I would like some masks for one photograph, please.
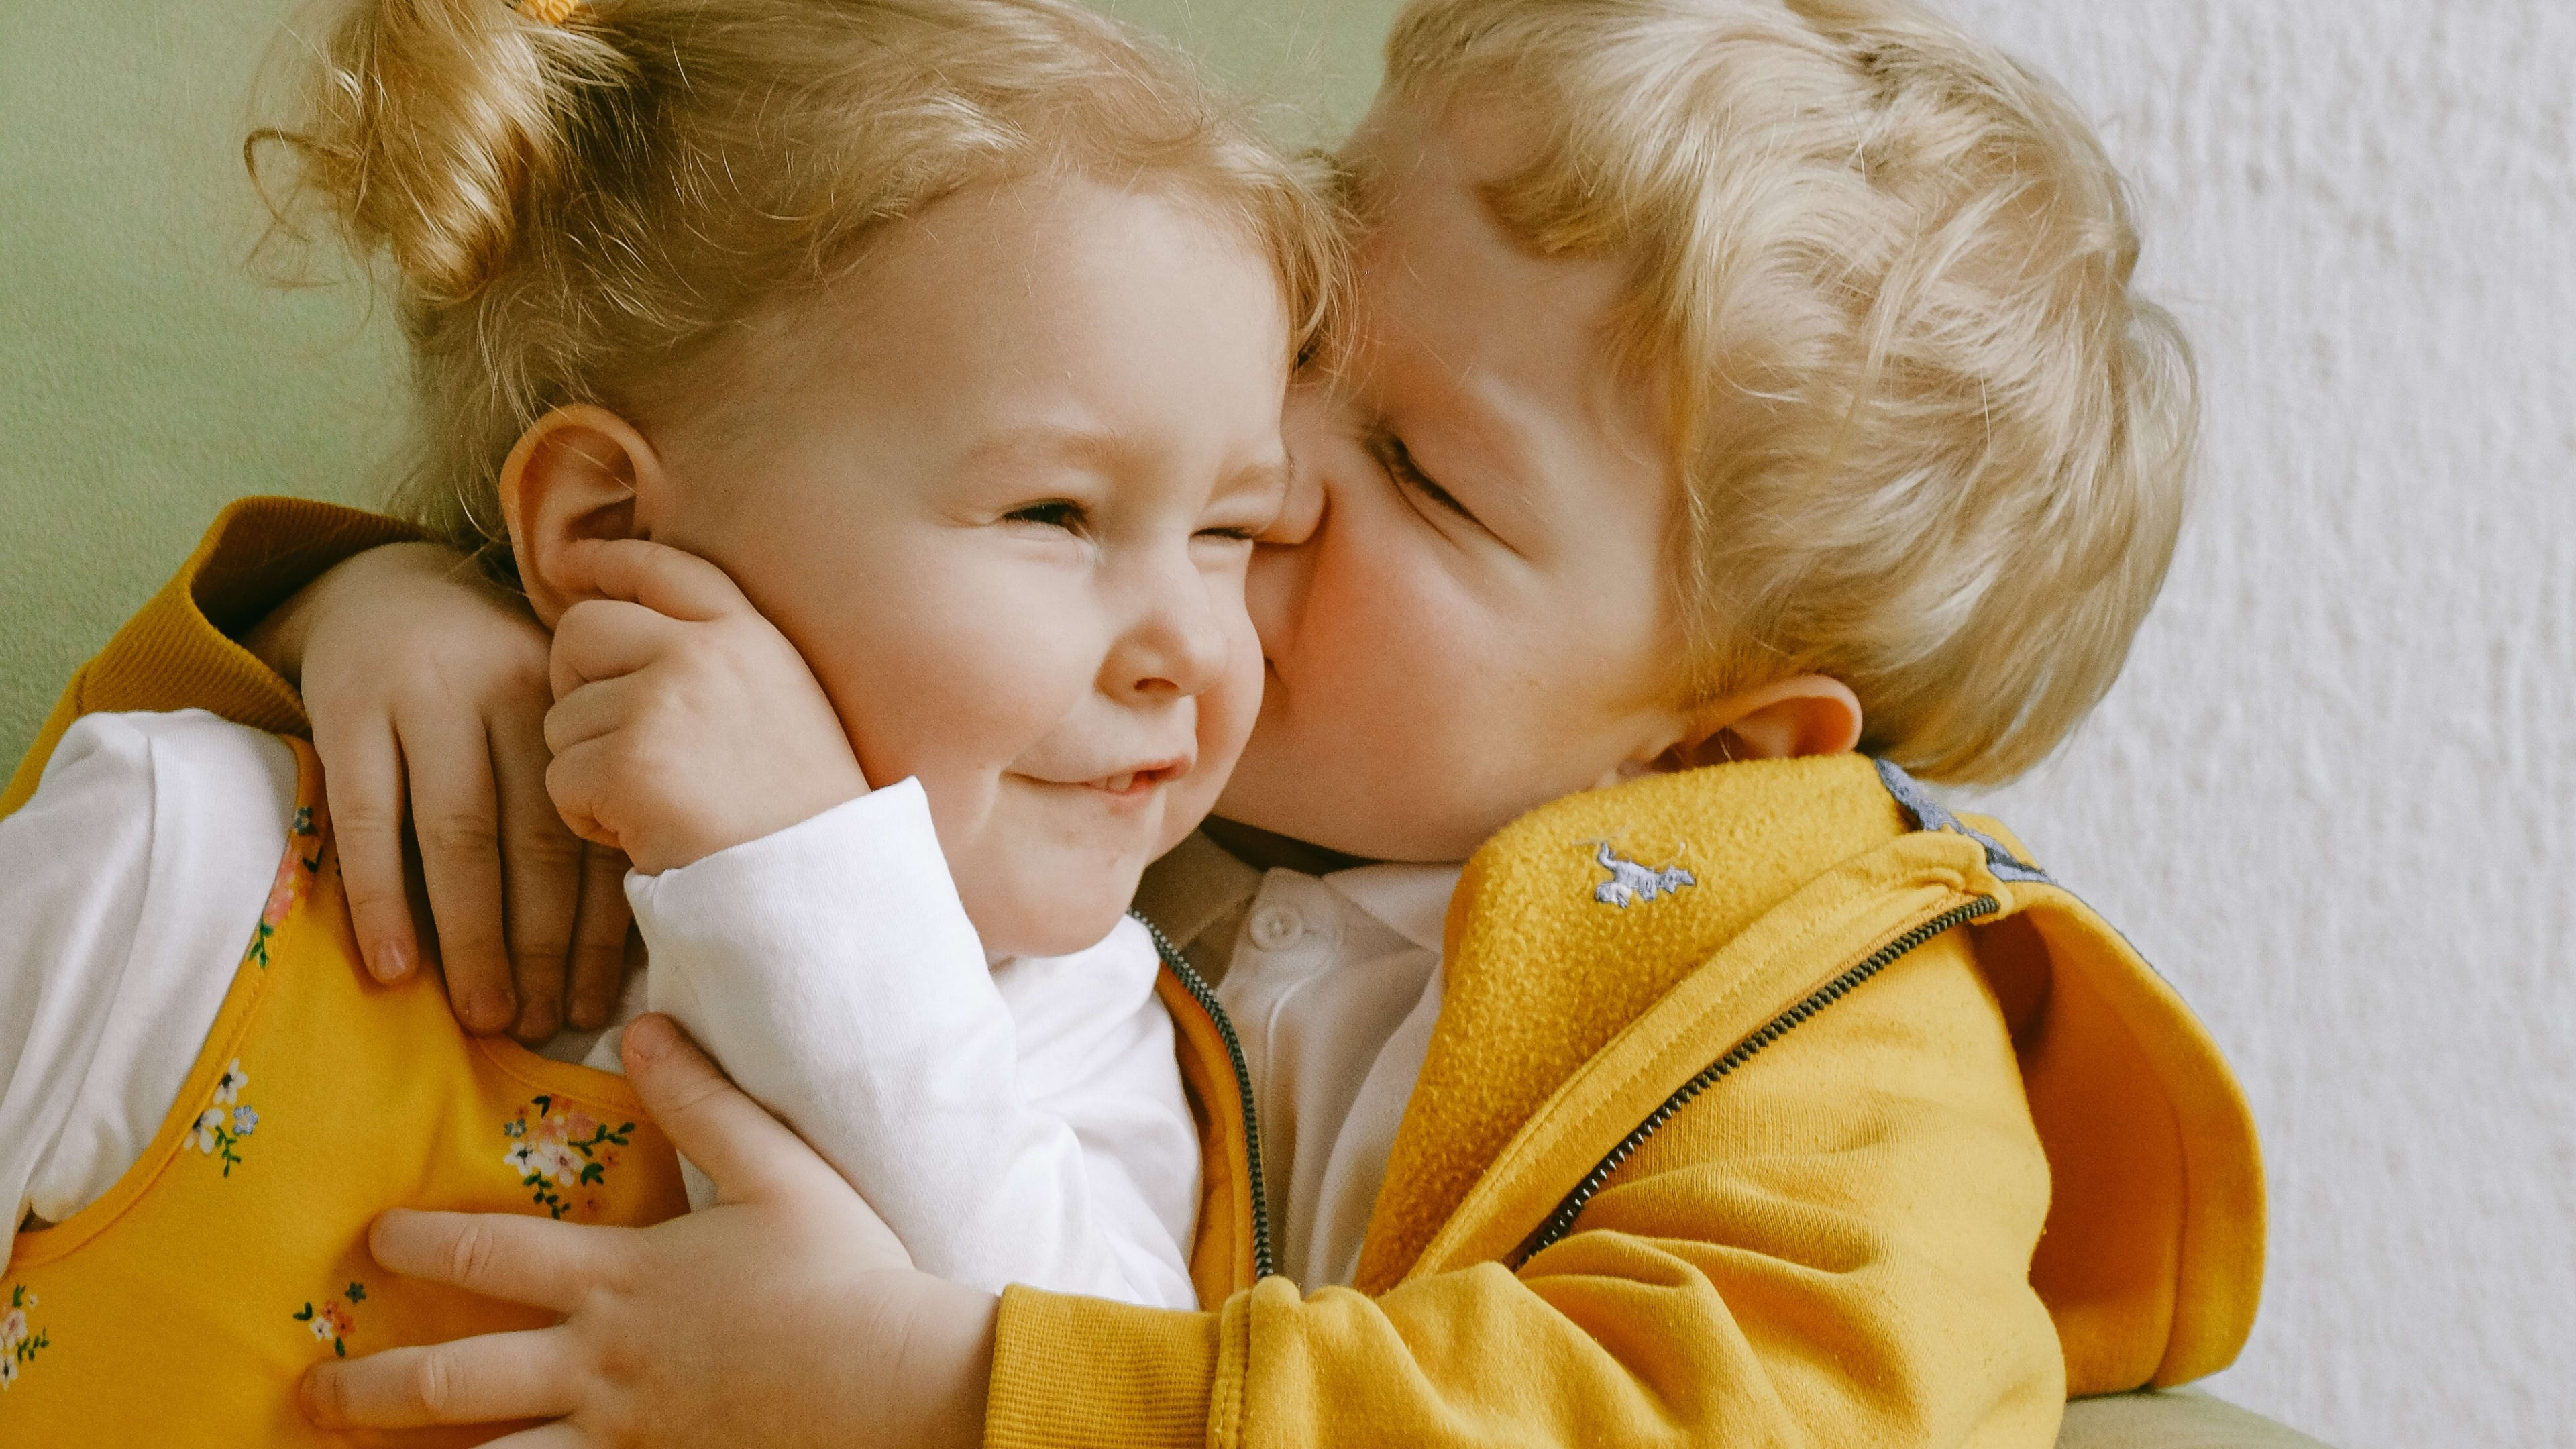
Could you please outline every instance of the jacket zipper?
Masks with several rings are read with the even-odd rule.
[[[1130,916],[1146,927],[1163,965],[1211,1018],[1227,1050],[1238,1089],[1244,1123],[1254,1238],[1255,1281],[1275,1275],[1254,1090],[1238,1035],[1208,983],[1171,942],[1159,926],[1139,913],[1131,911]]]
[[[1994,896],[1980,896],[1916,925],[1770,1020],[1680,1087],[1613,1149],[1603,1157],[1545,1221],[1512,1266],[1516,1267],[1568,1235],[1576,1218],[1611,1175],[1686,1104],[1764,1049],[1916,948],[1955,927],[2000,910],[2000,902]]]

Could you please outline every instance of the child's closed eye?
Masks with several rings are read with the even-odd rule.
[[[1026,505],[1010,510],[1003,515],[1003,521],[1028,524],[1078,534],[1085,532],[1089,522],[1088,511],[1081,505],[1068,500],[1056,499]]]
[[[1228,543],[1255,543],[1275,528],[1287,503],[1292,467],[1285,459],[1248,466],[1219,487],[1194,537]]]
[[[1480,522],[1456,497],[1434,480],[1419,466],[1402,440],[1391,433],[1381,431],[1370,439],[1370,449],[1390,475],[1399,485],[1419,494],[1432,504],[1470,523]]]

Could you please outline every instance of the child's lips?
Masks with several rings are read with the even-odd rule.
[[[1086,787],[1116,798],[1127,799],[1142,798],[1161,785],[1178,779],[1189,770],[1190,762],[1185,759],[1172,759],[1143,765],[1081,782]]]
[[[1195,767],[1194,757],[1182,755],[1127,764],[1096,774],[1078,775],[1071,771],[1022,771],[1023,779],[1059,790],[1073,790],[1117,800],[1140,800],[1150,796],[1158,787],[1182,779]]]

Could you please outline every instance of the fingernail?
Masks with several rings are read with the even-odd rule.
[[[406,978],[413,968],[408,944],[396,939],[386,939],[378,942],[364,954],[372,975],[380,982],[391,984]]]
[[[651,1060],[664,1054],[672,1044],[673,1026],[669,1017],[657,1012],[644,1015],[629,1025],[623,1040],[623,1050],[642,1060]]]
[[[298,1407],[308,1423],[321,1427],[331,1427],[329,1415],[332,1407],[329,1396],[323,1392],[320,1376],[332,1366],[318,1364],[312,1366],[300,1377],[297,1387]]]

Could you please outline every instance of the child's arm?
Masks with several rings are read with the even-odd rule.
[[[0,1206],[12,1231],[26,1218],[59,1223],[102,1195],[135,1163],[168,1116],[251,941],[288,838],[297,782],[293,756],[278,740],[201,714],[91,714],[65,733],[33,798],[0,824]]]
[[[344,839],[356,841],[343,859],[364,953],[381,978],[398,979],[425,959],[441,966],[461,1022],[487,1032],[517,1023],[528,1038],[546,1036],[551,1003],[567,1001],[573,1025],[601,1026],[617,996],[626,923],[622,862],[568,840],[543,795],[540,723],[546,700],[521,688],[531,667],[543,682],[544,642],[528,645],[526,611],[497,606],[460,579],[461,558],[384,546],[417,541],[419,531],[394,519],[306,500],[252,497],[225,508],[174,578],[75,675],[0,798],[0,817],[24,803],[62,733],[88,712],[202,709],[262,731],[313,736],[331,779]],[[426,840],[427,894],[438,932],[414,930],[400,850],[407,831]],[[311,659],[289,658],[305,630],[260,625],[299,608],[319,614],[324,647]],[[291,675],[301,666],[332,705],[311,720]],[[507,919],[514,933],[515,963],[490,923]],[[530,768],[507,768],[493,789],[494,755]],[[266,659],[235,641],[254,640],[271,652]],[[421,584],[442,590],[422,609]]]
[[[1199,1143],[1176,1067],[1172,1023],[1153,991],[1159,964],[1143,928],[1125,921],[1107,942],[1065,958],[1017,958],[990,969],[948,877],[922,790],[908,780],[682,868],[629,880],[639,923],[651,949],[650,1006],[675,1016],[742,1086],[794,1127],[867,1198],[927,1272],[992,1292],[1014,1282],[1171,1308],[1196,1304],[1183,1253],[1197,1202]]]
[[[749,1214],[684,1242],[675,1224],[633,1232],[494,1220],[478,1251],[460,1251],[467,1222],[411,1219],[375,1246],[394,1268],[568,1311],[533,1369],[498,1340],[469,1340],[382,1361],[324,1365],[307,1384],[328,1422],[397,1425],[557,1414],[604,1441],[635,1445],[967,1442],[955,1385],[977,1382],[986,1445],[1869,1445],[2047,1449],[2062,1413],[2063,1363],[2050,1320],[2025,1281],[2048,1187],[2000,1019],[1966,954],[1935,943],[1790,1033],[1678,1114],[1594,1201],[1574,1234],[1516,1272],[1490,1261],[1418,1276],[1378,1299],[1333,1289],[1305,1298],[1276,1278],[1208,1313],[1160,1311],[1024,1290],[1007,1293],[997,1325],[894,1270],[845,1277],[842,1251],[755,1230]],[[763,1209],[795,1220],[856,1211],[798,1163],[811,1158],[737,1116],[725,1142]],[[637,1063],[638,1090],[715,1114],[730,1095],[689,1052]],[[793,1282],[803,1252],[839,1291],[799,1295],[791,1313],[763,1313],[771,1283]],[[732,1384],[759,1384],[766,1416],[756,1427],[726,1420]],[[420,1397],[427,1382],[475,1410],[441,1414]],[[936,1423],[951,1439],[883,1432],[887,1421]],[[694,1124],[656,1110],[685,1152]]]
[[[1574,1234],[1518,1268],[1477,1261],[1409,1278],[1378,1299],[1334,1289],[1306,1297],[1276,1278],[1227,1302],[1215,1322],[1021,1292],[1005,1294],[992,1373],[992,1443],[1376,1445],[1570,1444],[2050,1445],[2062,1410],[2065,1371],[2053,1323],[2026,1278],[2048,1203],[2049,1171],[2022,1097],[2012,1045],[1967,949],[1955,936],[1933,943],[1772,1044],[1665,1124],[1588,1205]]]
[[[1197,1134],[1178,1078],[1171,1024],[1154,992],[1159,963],[1147,934],[1132,921],[1074,957],[989,964],[947,873],[925,795],[914,781],[870,793],[834,714],[799,657],[714,565],[657,544],[590,544],[570,566],[591,568],[584,590],[606,595],[573,606],[559,625],[554,671],[562,698],[550,720],[556,798],[583,834],[624,845],[639,864],[628,885],[652,956],[650,1004],[677,1017],[754,1094],[816,1146],[887,1220],[922,1267],[953,1281],[994,1290],[1014,1281],[1169,1306],[1195,1302],[1183,1253],[1196,1198]]]

